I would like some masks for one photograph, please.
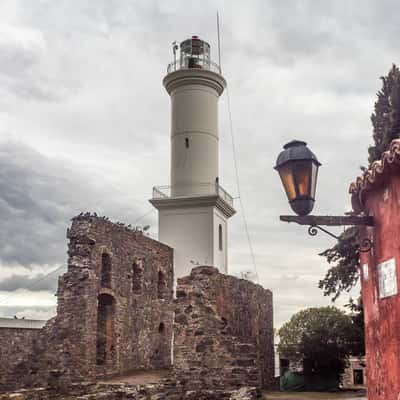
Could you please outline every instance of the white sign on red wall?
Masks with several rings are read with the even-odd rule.
[[[368,264],[366,263],[362,265],[363,277],[366,282],[368,279]]]
[[[379,284],[379,298],[385,298],[390,296],[397,295],[398,291],[397,280],[396,264],[394,258],[386,261],[382,263],[377,266],[378,270]]]

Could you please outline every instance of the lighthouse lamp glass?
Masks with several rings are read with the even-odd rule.
[[[291,207],[296,214],[301,215],[307,215],[312,211],[315,201],[316,185],[319,165],[321,165],[314,154],[309,150],[305,142],[295,140],[285,145],[283,151],[279,154],[275,168],[279,174]]]

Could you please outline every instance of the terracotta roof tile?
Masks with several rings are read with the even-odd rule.
[[[363,197],[366,192],[375,188],[379,187],[383,180],[387,175],[388,172],[393,170],[393,168],[400,170],[400,139],[394,139],[391,143],[389,150],[383,153],[380,160],[375,161],[371,164],[370,168],[361,175],[356,178],[356,181],[351,183],[349,188],[349,192],[352,196],[352,204],[354,211],[359,212],[363,211]]]

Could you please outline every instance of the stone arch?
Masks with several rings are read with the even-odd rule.
[[[165,332],[165,324],[162,322],[160,322],[158,329],[159,334],[164,334]]]
[[[112,265],[110,253],[104,252],[103,252],[101,256],[101,271],[100,276],[101,282],[101,286],[107,288],[111,288]]]
[[[115,300],[112,295],[103,293],[98,296],[97,323],[96,359],[97,365],[105,365],[110,359],[112,361],[115,350],[115,326],[114,322],[115,318]]]

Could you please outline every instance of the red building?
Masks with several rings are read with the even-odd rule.
[[[400,394],[400,246],[400,140],[394,140],[391,144],[390,150],[383,154],[381,160],[373,163],[371,167],[363,176],[358,178],[350,187],[353,209],[357,212],[362,212],[366,215],[374,217],[374,227],[364,227],[363,235],[373,240],[373,246],[370,252],[361,253],[360,261],[361,269],[360,275],[365,316],[367,376],[368,388],[368,400],[400,400]]]

